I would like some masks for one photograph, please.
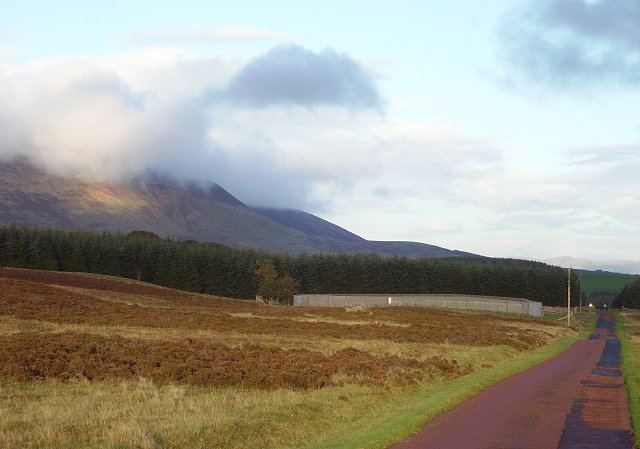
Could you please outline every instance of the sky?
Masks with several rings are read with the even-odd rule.
[[[640,3],[636,0],[518,0],[325,1],[320,2],[237,0],[233,2],[140,0],[129,2],[0,0],[0,160],[24,155],[53,173],[119,183],[150,170],[184,180],[214,181],[249,205],[303,209],[369,239],[418,241],[490,256],[544,259],[559,256],[599,259],[640,260]]]

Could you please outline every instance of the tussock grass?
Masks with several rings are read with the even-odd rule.
[[[387,400],[388,392],[367,388],[350,387],[302,392],[283,390],[276,391],[225,389],[206,389],[175,385],[159,386],[148,381],[141,380],[136,382],[110,383],[89,383],[84,381],[65,383],[55,381],[29,384],[3,383],[0,399],[0,447],[7,448],[45,447],[50,448],[144,448],[171,447],[200,448],[269,448],[302,447],[315,432],[323,433],[330,424],[349,416],[366,415],[366,411]]]
[[[503,316],[419,308],[333,309],[303,309],[265,306],[176,291],[114,278],[20,270],[0,269],[0,340],[26,383],[0,377],[0,448],[382,448],[418,429],[424,422],[498,380],[555,354],[575,339],[578,331],[543,321]],[[240,371],[258,359],[275,372],[297,372],[292,362],[312,366],[311,374],[331,363],[330,379],[322,388],[283,388],[279,381],[269,382],[266,388],[248,388],[242,375],[229,386],[207,381],[202,385],[181,374],[186,369],[215,370],[224,352],[224,363]],[[154,353],[162,364],[181,351],[194,362],[179,363],[166,376],[156,369]],[[31,377],[25,367],[42,358],[45,345],[49,359],[40,362],[40,376]],[[139,371],[123,374],[119,361],[136,362]],[[144,348],[143,355],[129,349]],[[113,367],[113,376],[103,371]]]
[[[310,322],[320,322],[347,325],[368,325],[372,324],[404,327],[408,327],[412,324],[406,323],[402,323],[391,321],[364,321],[332,318],[314,314],[306,314],[303,316],[286,316],[285,319],[289,319],[297,321]],[[246,312],[242,312],[240,313],[230,313],[230,315],[235,317],[267,319],[276,319],[276,316],[268,316]]]
[[[341,449],[358,448],[381,449],[419,429],[426,421],[503,378],[534,365],[566,348],[576,337],[560,341],[539,350],[517,356],[492,358],[496,367],[483,369],[451,381],[440,378],[414,387],[385,389],[352,385],[307,391],[275,390],[212,389],[180,385],[158,385],[144,379],[117,383],[77,381],[68,382],[50,381],[28,383],[0,382],[0,447],[5,448],[158,448],[290,448]]]
[[[383,449],[413,433],[417,432],[425,423],[501,380],[538,364],[558,354],[566,349],[579,338],[577,332],[542,348],[526,353],[498,364],[492,368],[478,371],[445,383],[435,388],[418,389],[394,407],[393,413],[371,419],[361,426],[354,426],[340,437],[311,446],[314,449]]]
[[[0,407],[0,448],[46,447],[51,448],[153,448],[163,447],[208,448],[303,448],[319,444],[328,437],[339,435],[347,428],[385,415],[391,407],[408,398],[408,391],[349,386],[302,392],[283,389],[275,391],[226,389],[207,389],[174,385],[160,386],[145,380],[134,382],[110,383],[91,383],[84,381],[65,383],[54,381],[27,384],[6,382],[1,384]]]
[[[36,332],[52,334],[70,332],[103,336],[118,336],[129,339],[178,341],[186,339],[222,341],[226,346],[235,347],[258,344],[285,349],[306,349],[327,354],[331,354],[345,349],[352,348],[375,355],[383,356],[390,355],[421,360],[432,357],[445,355],[449,360],[455,360],[462,366],[472,370],[514,357],[521,352],[508,345],[498,345],[486,347],[476,347],[464,345],[443,343],[401,343],[385,340],[361,340],[317,338],[265,335],[257,338],[253,335],[238,333],[217,333],[212,331],[195,329],[162,329],[143,327],[116,326],[58,323],[35,320],[22,320],[7,316],[0,316],[0,335],[9,335],[21,332]],[[551,331],[544,329],[553,339],[560,338],[567,333],[562,327]]]
[[[622,363],[625,382],[625,386],[627,390],[633,428],[636,444],[636,448],[640,448],[640,315],[635,313],[632,314],[623,312],[616,315],[617,319],[617,334],[622,343]]]

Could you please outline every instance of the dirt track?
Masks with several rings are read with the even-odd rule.
[[[633,447],[630,418],[620,365],[619,342],[615,337],[615,326],[612,315],[599,311],[597,328],[589,340],[578,341],[562,354],[531,369],[507,379],[477,395],[449,412],[437,418],[407,440],[396,445],[392,449],[578,449],[602,448],[613,449],[629,449]]]

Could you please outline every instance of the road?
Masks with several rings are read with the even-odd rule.
[[[620,365],[620,344],[615,335],[615,321],[608,312],[600,311],[595,331],[588,340],[580,340],[558,356],[528,370],[504,380],[430,422],[418,433],[390,449],[597,449],[633,449],[633,444],[627,398]]]

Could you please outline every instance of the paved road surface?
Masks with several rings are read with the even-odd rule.
[[[589,340],[581,340],[559,355],[533,368],[502,381],[427,424],[421,431],[391,449],[610,449],[632,449],[631,424],[620,365],[620,343],[615,337],[615,326],[612,315],[599,311],[597,328]]]

